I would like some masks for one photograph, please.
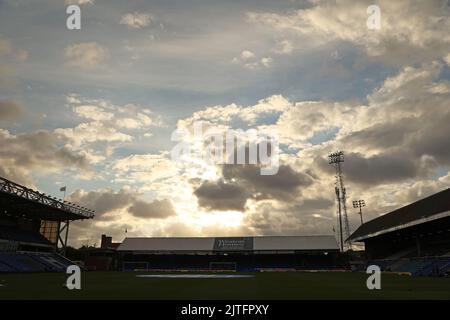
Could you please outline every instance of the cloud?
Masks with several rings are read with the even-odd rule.
[[[277,54],[283,55],[287,55],[291,54],[294,50],[294,46],[291,40],[283,40],[278,42],[277,42],[276,46],[273,51]]]
[[[267,67],[271,67],[270,66],[273,61],[274,60],[270,57],[264,57],[262,58],[261,58],[260,62],[263,66],[269,68]]]
[[[114,116],[113,112],[108,112],[101,108],[97,106],[86,105],[82,105],[74,108],[75,113],[79,116],[88,119],[98,121],[104,121],[111,120]]]
[[[21,105],[13,101],[1,100],[0,101],[0,122],[13,121],[19,119],[23,116],[25,112],[25,108]]]
[[[137,29],[146,27],[150,25],[153,19],[152,19],[151,15],[150,15],[146,13],[134,12],[135,13],[130,13],[124,14],[121,18],[119,23],[123,25],[126,25],[131,28]]]
[[[102,123],[93,121],[95,122],[84,123],[80,124],[73,128],[59,128],[55,130],[55,133],[69,140],[74,148],[79,148],[86,144],[89,144],[97,142],[125,142],[130,141],[134,138],[127,134],[120,132],[113,127],[108,126]]]
[[[450,112],[447,107],[450,99],[450,91],[445,90],[447,81],[438,79],[441,69],[441,65],[433,63],[424,65],[416,68],[408,67],[404,69],[397,75],[386,79],[383,85],[368,97],[369,105],[365,108],[360,108],[355,118],[357,125],[348,125],[347,133],[341,137],[342,144],[356,146],[363,152],[368,151],[374,154],[393,154],[391,153],[403,154],[405,159],[415,159],[418,166],[422,164],[421,160],[430,157],[440,165],[449,165],[450,155],[446,146],[447,137],[450,133],[449,128],[446,124],[450,118]],[[443,88],[439,93],[429,88]]]
[[[414,159],[403,154],[395,154],[385,153],[368,157],[358,153],[347,153],[345,156],[345,178],[353,183],[369,185],[377,185],[385,183],[391,183],[401,181],[407,179],[417,178],[419,173],[419,168]],[[316,164],[320,165],[327,173],[332,174],[333,170],[324,158],[322,161]]]
[[[96,211],[96,218],[100,218],[103,215],[128,206],[135,200],[135,196],[126,190],[122,189],[116,192],[111,189],[103,189],[89,192],[79,189],[72,193],[67,197],[68,201],[83,205],[88,208]]]
[[[171,216],[175,216],[176,214],[175,210],[171,202],[167,198],[162,200],[155,200],[151,202],[146,202],[141,200],[137,200],[133,203],[128,211],[136,217],[145,218],[159,219],[163,219]]]
[[[28,58],[28,51],[21,49],[16,48],[11,42],[10,40],[6,39],[0,37],[0,84],[5,84],[8,88],[11,84],[15,84],[15,74],[18,64],[24,63]]]
[[[260,168],[255,165],[224,165],[222,168],[222,179],[215,181],[205,181],[195,187],[194,194],[197,197],[199,206],[211,210],[216,210],[225,211],[229,210],[246,211],[246,205],[248,198],[257,201],[268,199],[287,201],[294,199],[299,196],[300,192],[299,188],[309,186],[312,182],[311,178],[306,175],[296,172],[289,165],[284,165],[280,166],[278,173],[274,175],[266,176],[260,174]],[[194,186],[197,181],[193,181]]]
[[[297,205],[298,210],[301,212],[310,212],[318,210],[320,210],[318,211],[327,210],[333,207],[334,203],[335,202],[331,199],[318,197],[319,198],[308,199],[304,199],[301,203]]]
[[[315,235],[332,234],[333,217],[330,208],[323,215],[314,210],[304,210],[300,207],[295,206],[287,207],[279,207],[270,202],[261,202],[254,211],[248,213],[243,220],[243,225],[248,229],[253,230],[253,234],[262,235]]]
[[[450,53],[448,54],[444,57],[444,61],[446,62],[449,67],[450,65]]]
[[[13,52],[13,48],[11,44],[8,40],[0,38],[0,56],[3,56],[11,54]]]
[[[71,45],[66,47],[64,53],[67,63],[71,66],[86,69],[94,68],[99,66],[105,61],[109,54],[109,50],[95,42],[87,42]]]
[[[178,121],[177,127],[186,129],[193,126],[196,121],[201,121],[216,126],[216,127],[222,125],[227,126],[232,121],[238,119],[242,120],[250,124],[254,124],[258,120],[268,115],[275,114],[280,114],[291,106],[291,102],[281,95],[275,95],[259,100],[255,105],[247,106],[240,106],[233,103],[225,106],[220,106],[207,107],[200,111],[194,112],[192,116]]]
[[[121,241],[126,227],[131,235],[295,234],[331,233],[335,217],[334,171],[327,162],[327,154],[341,148],[345,153],[344,174],[349,200],[363,198],[368,205],[367,218],[375,217],[399,206],[449,186],[450,155],[448,145],[450,130],[448,66],[449,62],[448,9],[437,2],[379,1],[383,29],[376,31],[366,29],[368,1],[321,1],[313,0],[293,11],[291,4],[281,4],[275,11],[250,13],[246,22],[241,15],[217,19],[212,28],[197,28],[208,22],[201,10],[193,16],[189,13],[169,28],[151,28],[155,21],[139,18],[140,12],[115,11],[117,28],[132,28],[131,38],[120,43],[113,54],[109,39],[97,43],[78,40],[67,47],[66,65],[92,70],[111,61],[118,61],[104,74],[96,73],[82,79],[70,77],[71,92],[90,89],[92,83],[103,83],[96,92],[102,99],[88,99],[76,94],[67,95],[67,104],[50,115],[45,105],[34,106],[50,116],[42,124],[53,128],[41,139],[33,140],[13,131],[1,130],[0,174],[31,184],[73,178],[73,187],[84,186],[78,175],[85,170],[95,170],[93,185],[116,188],[84,191],[79,198],[98,209],[98,217],[76,230],[75,238],[97,239],[101,232],[111,233]],[[174,110],[169,111],[168,121],[178,120],[176,128],[189,128],[196,121],[204,121],[204,128],[216,127],[222,132],[232,128],[254,129],[275,134],[280,138],[280,170],[278,175],[262,177],[258,166],[213,166],[200,161],[192,165],[183,165],[170,159],[167,130],[156,130],[162,125],[158,116],[144,106],[123,103],[115,105],[105,97],[115,95],[121,86],[139,102],[149,95],[156,98],[155,103],[160,104],[159,95],[170,95],[172,105],[187,104],[183,97],[190,96],[190,109],[184,109],[182,119],[174,119]],[[26,44],[31,56],[16,47],[13,39],[0,41],[0,78],[9,79],[17,72],[21,79],[40,79],[37,84],[4,93],[14,100],[18,93],[23,94],[19,101],[28,101],[37,94],[35,101],[49,101],[39,88],[48,77],[69,71],[58,70],[42,78],[41,69],[58,60],[53,56],[35,55],[34,41]],[[239,102],[197,105],[199,91],[205,93],[202,101],[213,101],[211,93],[239,97]],[[15,110],[7,116],[16,131],[39,136],[25,127],[28,123],[17,124],[19,110],[0,108],[0,112]],[[295,90],[296,84],[311,83],[318,76],[324,89],[313,92]],[[350,223],[356,226],[359,218],[349,207]],[[302,71],[318,62],[315,75]],[[339,86],[339,79],[351,81],[355,86]],[[142,86],[153,89],[142,96],[139,91]],[[132,16],[119,25],[123,12]],[[205,77],[202,67],[217,73]],[[64,119],[65,126],[54,122],[55,118]],[[125,56],[141,57],[137,60],[121,59]],[[240,80],[231,82],[224,74]],[[169,59],[170,67],[159,62]],[[185,21],[195,21],[186,29]],[[49,138],[49,145],[38,145]],[[22,62],[25,68],[15,68]]]
[[[274,60],[270,57],[266,57],[258,58],[256,54],[253,52],[249,50],[244,50],[240,53],[239,57],[235,57],[232,59],[232,63],[239,64],[243,65],[245,68],[250,69],[257,69],[262,67],[269,68]]]
[[[77,5],[94,4],[94,0],[65,0],[65,3],[68,5],[73,5],[73,4]]]
[[[122,242],[126,236],[127,236],[131,233],[136,234],[135,232],[139,232],[134,221],[127,221],[129,222],[122,221],[104,223],[104,221],[98,222],[97,218],[79,221],[75,221],[70,224],[69,241],[69,245],[74,247],[91,246],[100,247],[101,235],[106,234],[112,237],[114,242]],[[129,233],[125,233],[126,230]]]
[[[308,187],[312,182],[312,178],[303,173],[297,172],[289,165],[280,165],[278,172],[274,175],[261,175],[259,167],[254,165],[224,165],[222,170],[223,176],[226,180],[234,181],[239,184],[256,199],[275,199],[285,201],[298,197],[300,187]]]
[[[289,12],[285,14],[265,12],[249,12],[247,16],[249,21],[256,24],[264,25],[276,31],[278,35],[295,34],[307,38],[309,42],[318,45],[334,41],[346,41],[363,48],[367,55],[381,58],[387,62],[400,64],[429,61],[443,57],[449,53],[450,37],[448,33],[450,26],[450,20],[449,7],[443,5],[443,1],[438,0],[412,3],[406,0],[392,2],[388,0],[383,0],[376,3],[381,9],[381,30],[369,30],[366,25],[366,21],[369,16],[366,11],[369,5],[374,5],[372,0],[361,1],[341,0],[339,1],[314,1],[310,7]]]
[[[171,161],[166,153],[161,154],[133,154],[115,161],[113,167],[117,181],[124,181],[129,183],[144,182],[149,183],[175,176],[179,173],[175,163]]]
[[[287,143],[295,147],[301,146],[318,133],[330,131],[336,128],[341,128],[352,122],[354,119],[355,108],[359,106],[337,102],[319,101],[302,101],[294,104],[290,104],[288,108],[282,113],[273,127],[272,127],[278,134],[282,143]]]
[[[10,60],[12,62],[25,62],[28,58],[28,51],[27,51],[23,49],[19,49],[11,43],[11,41],[7,39],[1,38],[0,39],[0,56],[1,58]]]
[[[74,191],[68,198],[69,201],[80,204],[96,211],[96,219],[104,221],[113,220],[118,220],[118,216],[128,213],[135,217],[150,219],[163,219],[177,214],[170,200],[166,199],[160,200],[155,199],[151,203],[141,199],[139,194],[126,189],[122,189],[117,191],[107,188],[88,192],[81,189]]]
[[[241,52],[240,56],[242,60],[248,60],[255,57],[255,54],[252,52],[248,50],[245,50]]]
[[[132,104],[128,104],[121,106],[114,105],[109,101],[103,99],[95,100],[85,99],[75,95],[70,95],[65,99],[72,107],[76,116],[88,120],[88,122],[83,122],[72,128],[59,128],[55,130],[55,133],[68,140],[73,148],[77,149],[91,145],[97,142],[114,143],[128,142],[134,140],[136,133],[148,133],[152,127],[163,126],[159,117],[153,115],[152,111],[148,108]]]
[[[249,195],[244,187],[233,183],[226,183],[222,181],[214,182],[210,182],[206,181],[201,184],[194,192],[198,200],[199,206],[210,210],[218,210],[225,211],[230,210],[245,211],[245,205]]]
[[[89,161],[83,153],[71,151],[62,145],[63,141],[59,140],[57,136],[47,131],[39,131],[14,135],[6,130],[0,129],[0,171],[2,175],[8,177],[13,180],[28,184],[32,183],[30,176],[33,172],[42,175],[54,172],[58,172],[74,170],[88,172],[89,170]]]
[[[261,176],[257,166],[225,165],[214,180],[196,180],[192,185],[200,207],[210,211],[241,211],[244,215],[242,225],[258,234],[315,233],[330,233],[334,221],[334,169],[328,164],[327,155],[338,148],[345,151],[344,175],[349,197],[365,198],[366,202],[378,204],[368,217],[372,217],[389,211],[421,194],[430,193],[445,188],[445,184],[436,178],[436,170],[446,172],[450,169],[448,143],[450,114],[447,107],[450,97],[446,80],[439,78],[443,67],[438,61],[419,66],[403,68],[396,74],[389,77],[367,97],[367,105],[356,102],[310,101],[291,102],[282,96],[270,97],[250,106],[239,106],[235,104],[211,107],[195,112],[193,117],[178,121],[179,126],[185,126],[199,120],[205,121],[210,125],[228,129],[236,119],[246,120],[253,128],[277,132],[281,144],[300,152],[293,154],[282,153],[279,174],[272,176]],[[265,114],[272,114],[272,123],[264,124],[257,122]],[[311,142],[317,135],[334,132],[318,143]],[[413,186],[415,191],[408,197],[401,195],[401,191]],[[357,216],[349,212],[351,226],[358,226]],[[422,181],[429,181],[419,186],[414,186]]]

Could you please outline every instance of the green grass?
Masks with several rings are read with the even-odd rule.
[[[136,274],[140,273],[99,272],[83,272],[82,277],[82,290],[69,290],[63,286],[68,275],[59,273],[35,274],[0,274],[0,300],[11,299],[450,299],[450,278],[428,278],[383,274],[381,280],[382,290],[369,291],[366,287],[367,274],[361,273],[305,273],[297,272],[275,273],[255,273],[253,278],[228,279],[167,279],[137,278]]]

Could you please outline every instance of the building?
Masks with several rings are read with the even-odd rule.
[[[334,236],[262,236],[260,237],[200,237],[178,238],[126,238],[118,248],[121,258],[123,270],[149,269],[156,270],[171,270],[175,269],[194,270],[226,270],[251,271],[269,269],[335,269],[339,267],[339,248]]]
[[[115,242],[117,243],[112,242],[112,237],[104,234],[102,234],[101,237],[101,249],[107,249],[116,250],[119,246],[121,243],[119,242]]]
[[[81,259],[83,262],[84,267],[88,270],[97,271],[106,271],[117,270],[118,266],[118,258],[117,249],[121,243],[112,242],[112,237],[102,234],[101,237],[101,243],[100,248],[92,247],[83,247],[78,250],[82,257]]]

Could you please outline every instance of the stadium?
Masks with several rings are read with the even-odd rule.
[[[54,310],[53,300],[93,300],[99,312],[124,310],[124,318],[130,317],[135,308],[98,307],[97,300],[144,300],[145,315],[176,310],[176,319],[202,315],[189,313],[192,306],[252,305],[291,306],[289,318],[306,316],[299,300],[450,300],[450,0],[367,0],[238,0],[183,0],[167,1],[145,0],[0,0],[0,302],[11,300],[15,310]],[[353,303],[339,301],[329,309],[315,303],[312,314],[330,311],[330,317],[364,315],[370,311],[388,314],[388,309],[371,307],[356,314]],[[22,300],[50,300],[49,306],[21,307]],[[82,318],[91,312],[84,308],[63,308],[83,312]],[[394,308],[403,313],[411,307],[399,307]]]
[[[365,244],[365,251],[341,250],[334,235],[163,238],[126,238],[120,243],[112,243],[111,237],[103,235],[101,247],[88,250],[75,262],[69,259],[67,239],[71,221],[96,218],[94,212],[77,204],[65,202],[5,179],[1,177],[0,196],[0,299],[106,299],[334,299],[425,298],[448,299],[450,291],[449,271],[450,263],[450,188],[364,223],[345,242],[361,242]],[[60,286],[66,277],[66,268],[76,263],[83,267],[83,290],[76,292]],[[376,292],[367,290],[365,268],[374,264],[380,266],[383,276],[383,290]],[[45,286],[45,293],[40,289]]]
[[[228,237],[206,238],[126,238],[122,244],[117,248],[122,260],[123,270],[174,270],[178,269],[185,270],[217,270],[222,271],[227,270],[243,272],[287,270],[293,271],[305,269],[314,270],[326,269],[330,270],[337,269],[339,265],[339,249],[334,236],[284,236],[268,237]]]
[[[364,243],[366,256],[372,263],[380,266],[383,270],[407,272],[413,275],[434,276],[441,276],[448,273],[450,265],[450,189],[447,189],[369,221],[358,228],[347,240]]]

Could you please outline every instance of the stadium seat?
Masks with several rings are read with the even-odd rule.
[[[72,262],[56,254],[50,253],[22,253],[24,252],[16,253],[12,253],[0,252],[0,272],[64,272],[68,266],[73,264]]]
[[[50,245],[49,241],[44,237],[38,233],[19,229],[17,228],[4,226],[0,226],[0,239],[10,240],[27,243],[43,244]]]

